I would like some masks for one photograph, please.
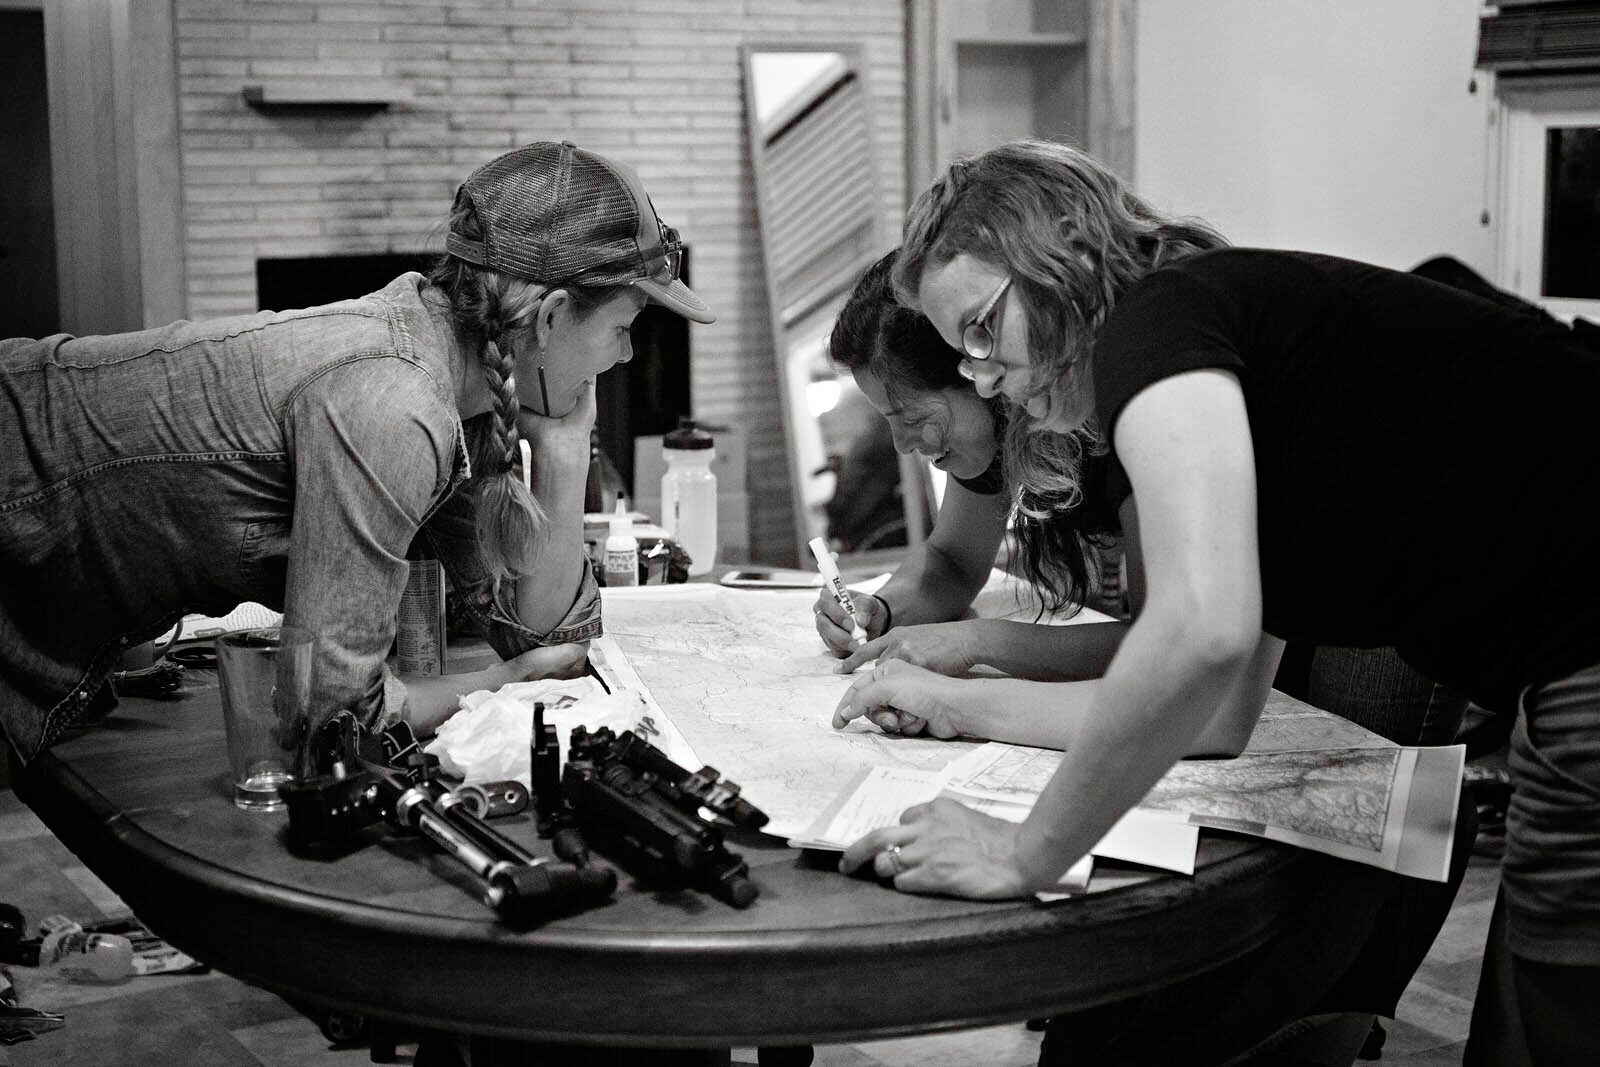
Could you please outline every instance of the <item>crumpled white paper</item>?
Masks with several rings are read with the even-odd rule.
[[[469,783],[514,780],[531,789],[531,749],[534,703],[542,701],[546,705],[545,722],[556,726],[562,766],[566,764],[568,744],[573,727],[582,725],[593,731],[606,726],[618,734],[631,729],[685,767],[696,770],[700,765],[675,728],[663,723],[639,694],[626,692],[608,693],[591,677],[564,680],[548,679],[507,684],[496,690],[480,690],[461,697],[461,709],[441,724],[434,739],[426,744],[423,751],[438,756],[442,770]]]

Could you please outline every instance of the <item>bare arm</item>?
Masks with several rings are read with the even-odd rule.
[[[845,695],[833,716],[836,729],[863,715],[889,732],[926,733],[943,738],[964,736],[1034,746],[1068,750],[1093,715],[1102,680],[1039,681],[1017,678],[954,679],[901,661],[887,661],[871,674],[862,676]],[[1218,709],[1180,756],[1235,756],[1244,750],[1273,678],[1283,642],[1263,635],[1247,668]],[[1080,627],[1032,627],[1038,630],[1084,630]]]
[[[1204,370],[1180,374],[1148,387],[1131,400],[1115,428],[1116,444],[1139,502],[1140,535],[1148,596],[1103,679],[1095,683],[1011,683],[1057,689],[1052,706],[1077,718],[1077,729],[1059,766],[1023,825],[1013,825],[944,799],[906,809],[898,826],[875,829],[847,848],[840,867],[847,872],[868,863],[902,890],[985,898],[1012,897],[1051,887],[1183,754],[1201,749],[1209,729],[1217,738],[1246,736],[1258,716],[1280,645],[1262,634],[1254,459],[1243,393],[1237,379],[1225,371]],[[884,674],[914,672],[937,678],[917,668],[890,663]],[[1087,706],[1079,693],[1095,686]]]
[[[587,652],[587,643],[569,643],[535,648],[479,671],[438,676],[406,675],[402,678],[406,691],[407,721],[418,736],[427,737],[436,732],[439,726],[459,709],[461,696],[482,690],[496,690],[509,683],[542,678],[571,678],[582,674]]]
[[[587,565],[583,531],[583,504],[588,469],[590,433],[595,413],[594,387],[592,382],[581,392],[578,406],[566,416],[551,419],[524,410],[519,416],[519,428],[532,448],[531,490],[546,512],[550,523],[547,540],[535,571],[516,578],[516,602],[519,621],[529,629],[541,632],[551,630],[565,618],[579,590],[583,566]]]
[[[891,605],[895,626],[947,621],[959,618],[967,610],[989,576],[1005,532],[1009,508],[1006,494],[983,495],[975,493],[951,479],[947,484],[937,521],[928,539],[912,551],[877,595]]]
[[[870,641],[885,635],[891,624],[896,628],[955,620],[967,611],[989,574],[1005,532],[1009,505],[1004,494],[980,495],[950,482],[934,530],[922,544],[911,550],[893,576],[876,595],[855,597],[856,614]],[[860,659],[853,641],[851,620],[826,589],[820,591],[814,609],[816,628],[825,645],[839,657],[852,657],[840,671],[849,672]]]
[[[1238,689],[1232,691],[1185,756],[1233,756],[1242,752],[1247,744],[1260,710],[1264,705],[1284,649],[1284,642],[1263,633],[1248,670],[1241,677]],[[1140,544],[1138,515],[1135,498],[1130,495],[1121,507],[1119,517],[1125,536],[1129,604],[1135,618],[1143,610],[1147,589],[1147,581]]]
[[[859,648],[850,645],[849,620],[825,590],[817,602],[817,627],[826,644],[844,658],[838,669],[845,674],[876,658],[897,658],[955,675],[982,664],[1019,678],[1061,681],[1096,677],[1103,673],[1127,625],[1123,623],[1085,623],[1068,626],[1041,626],[1005,620],[968,620],[955,622],[968,608],[988,577],[1005,530],[1010,506],[1005,495],[981,496],[953,482],[948,487],[936,528],[926,542],[914,550],[876,597],[892,607],[893,631],[885,629],[883,616],[870,601],[857,605],[870,640]]]
[[[1231,373],[1208,370],[1181,374],[1148,387],[1130,401],[1115,428],[1116,443],[1139,502],[1139,536],[1148,585],[1145,604],[1095,694],[1095,705],[1016,839],[1015,863],[1028,888],[1045,888],[1082,855],[1184,754],[1192,750],[1220,714],[1226,726],[1247,731],[1260,711],[1235,702],[1253,697],[1260,685],[1249,680],[1275,659],[1270,643],[1262,642],[1254,460],[1242,389]]]

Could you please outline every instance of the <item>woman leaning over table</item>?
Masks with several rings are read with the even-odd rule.
[[[959,673],[982,661],[1018,674],[1057,669],[1060,650],[1030,656],[1032,626],[964,617],[990,573],[1006,533],[1011,501],[1004,482],[1000,456],[1006,416],[1002,397],[980,398],[958,371],[959,353],[947,345],[924,316],[899,305],[890,286],[893,251],[861,273],[846,301],[828,340],[830,360],[849,371],[870,404],[887,420],[897,452],[920,455],[949,476],[937,520],[928,538],[911,552],[880,591],[855,597],[857,616],[869,640],[858,648],[852,640],[851,621],[833,596],[823,591],[814,606],[817,630],[825,645],[843,660],[837,669],[846,674],[883,653],[948,673]],[[1114,542],[1114,518],[1085,507],[1052,523],[1052,558],[1060,558],[1067,605],[1080,605],[1097,590],[1095,550]],[[1018,522],[1023,561],[1031,563],[1044,552],[1045,538],[1039,523]]]
[[[460,694],[524,678],[575,673],[600,626],[599,601],[581,537],[595,376],[630,357],[629,323],[649,299],[702,323],[713,316],[675,276],[680,249],[631,169],[571,145],[545,142],[509,152],[477,169],[457,191],[444,254],[427,276],[409,272],[369,296],[318,307],[95,337],[0,341],[0,726],[22,762],[115,703],[107,678],[121,648],[157,636],[188,611],[220,613],[247,599],[283,608],[286,622],[317,634],[308,730],[347,706],[370,728],[403,718],[425,734],[451,713]],[[476,674],[397,678],[385,668],[411,544],[421,535],[438,552],[457,591],[506,663]]]
[[[951,343],[960,343],[980,393],[1005,393],[1041,430],[1097,429],[1127,478],[1126,530],[1141,548],[1148,583],[1143,609],[1085,707],[1072,707],[1071,684],[937,679],[937,691],[912,667],[890,663],[851,695],[851,716],[881,705],[930,719],[960,702],[1033,700],[1081,717],[1061,765],[1028,820],[1017,828],[944,801],[908,811],[904,825],[870,834],[846,853],[847,864],[870,862],[904,889],[1004,898],[1047,887],[1165,772],[1199,730],[1223,721],[1246,733],[1259,713],[1283,638],[1337,646],[1393,644],[1408,662],[1488,708],[1518,712],[1510,759],[1514,787],[1502,881],[1508,938],[1488,952],[1510,951],[1517,1005],[1534,1063],[1586,1063],[1600,1039],[1591,997],[1600,983],[1600,575],[1592,502],[1600,491],[1592,413],[1600,399],[1600,358],[1563,329],[1428,280],[1324,255],[1244,249],[1192,252],[1171,239],[1195,227],[1160,217],[1093,159],[1063,145],[1019,141],[954,165],[912,208],[895,280]],[[1495,611],[1492,561],[1502,557],[1503,526],[1538,553],[1542,582],[1515,613]]]

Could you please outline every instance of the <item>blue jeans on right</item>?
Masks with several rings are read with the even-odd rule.
[[[1592,1064],[1600,1047],[1600,1013],[1596,1009],[1600,978],[1600,664],[1525,691],[1511,740],[1508,764],[1514,789],[1509,806],[1501,886],[1490,928],[1464,1063],[1468,1067],[1563,1067]]]

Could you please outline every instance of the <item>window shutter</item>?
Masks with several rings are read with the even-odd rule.
[[[1503,77],[1534,76],[1571,73],[1600,72],[1600,4],[1591,0],[1569,0],[1562,2],[1520,2],[1514,0],[1501,0],[1497,7],[1489,9],[1480,17],[1480,31],[1476,67],[1493,71]]]

